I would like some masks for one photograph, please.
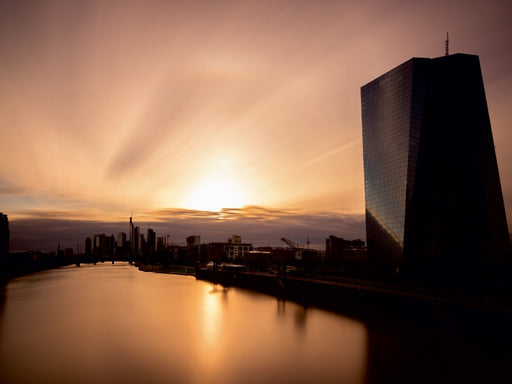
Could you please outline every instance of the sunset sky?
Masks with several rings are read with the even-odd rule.
[[[360,87],[411,57],[442,57],[446,32],[450,33],[450,51],[480,55],[508,220],[512,224],[512,29],[510,25],[511,1],[349,1],[220,1],[0,1],[0,210],[9,216],[13,249],[22,249],[28,227],[36,237],[38,220],[62,224],[62,228],[76,227],[74,242],[93,233],[79,233],[77,223],[105,223],[126,221],[131,213],[142,222],[177,237],[198,232],[211,241],[223,240],[237,230],[244,240],[259,242],[263,232],[275,236],[267,242],[276,243],[283,234],[270,228],[277,222],[301,243],[310,235],[313,243],[322,245],[325,236],[364,237],[364,181],[362,161]],[[230,220],[232,227],[213,230],[212,224]],[[115,227],[113,233],[128,229]]]

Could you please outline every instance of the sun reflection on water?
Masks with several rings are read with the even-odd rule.
[[[205,346],[209,348],[215,346],[219,338],[221,332],[222,318],[222,295],[227,295],[227,290],[219,286],[215,285],[212,287],[205,287],[206,294],[204,296],[202,325],[203,331],[203,338]]]
[[[225,346],[223,339],[224,306],[227,299],[227,289],[217,285],[204,285],[201,306],[199,312],[200,317],[199,322],[201,329],[201,344],[197,349],[197,366],[201,368],[196,371],[197,382],[206,382],[211,379],[212,375],[219,375],[218,369],[222,364]]]

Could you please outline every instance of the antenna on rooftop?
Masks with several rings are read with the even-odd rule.
[[[448,56],[449,54],[449,40],[448,31],[446,35],[445,48],[445,56]]]

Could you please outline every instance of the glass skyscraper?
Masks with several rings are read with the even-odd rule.
[[[479,60],[477,55],[456,54],[433,59],[413,58],[384,74],[361,88],[367,241],[369,262],[383,270],[399,272],[406,275],[427,278],[452,279],[454,275],[464,279],[472,279],[480,272],[494,268],[511,257],[511,247]]]
[[[0,256],[7,256],[9,253],[10,231],[9,228],[8,216],[7,215],[0,212]]]

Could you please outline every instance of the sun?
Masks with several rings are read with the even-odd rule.
[[[186,176],[186,181],[181,193],[181,207],[194,210],[216,212],[220,212],[224,208],[241,208],[245,206],[254,204],[254,189],[253,181],[256,179],[247,167],[243,166],[244,162],[244,155],[237,150],[232,148],[219,147],[207,154],[200,160],[196,164],[197,171]]]
[[[247,195],[244,191],[244,187],[229,179],[211,179],[207,180],[203,180],[186,195],[185,200],[184,208],[206,211],[218,212],[225,208],[240,208],[248,204]]]

